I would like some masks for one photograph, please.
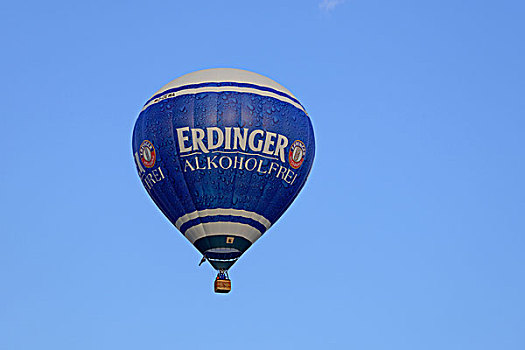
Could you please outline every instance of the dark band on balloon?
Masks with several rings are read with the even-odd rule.
[[[239,250],[242,254],[253,244],[248,240],[240,236],[220,235],[216,235],[214,236],[209,236],[203,237],[199,239],[194,242],[194,246],[203,254],[208,250],[216,248],[233,248]],[[227,239],[232,237],[234,238],[232,243],[227,243]]]
[[[214,236],[207,236],[199,239],[194,242],[194,246],[205,256],[213,267],[218,270],[220,269],[225,270],[229,269],[252,244],[249,240],[239,236],[219,235]],[[218,248],[230,248],[227,253],[222,253],[218,252],[208,253],[209,250],[217,249]]]

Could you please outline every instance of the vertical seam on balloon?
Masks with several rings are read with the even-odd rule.
[[[288,207],[289,206],[284,206],[285,209],[281,211],[278,215],[275,216],[275,219],[272,220],[268,219],[268,215],[262,215],[265,217],[272,223],[272,227],[274,225],[286,210]],[[271,203],[276,196],[279,191],[280,190],[275,190],[277,191],[274,191],[270,198],[270,201],[264,203]],[[266,181],[266,183],[264,187],[263,192],[264,193],[271,182],[272,181]],[[259,207],[257,207],[258,210],[256,211],[260,213],[262,211],[259,211]],[[263,233],[264,236],[264,234],[269,228]],[[262,205],[262,200],[261,203],[260,205]],[[269,207],[269,206],[270,205],[266,206]]]
[[[184,180],[184,184],[191,200],[191,202],[193,205],[193,209],[198,212],[193,195],[188,186],[188,184],[186,174],[182,167],[180,167]],[[193,94],[192,102],[193,106],[192,105],[192,110],[190,114],[192,118],[193,127],[195,127],[195,99]],[[179,154],[177,154],[177,158],[179,162],[179,166],[181,166],[181,161]],[[172,134],[174,129],[173,124],[173,118],[172,121]],[[180,232],[187,238],[184,232]],[[198,216],[199,221],[200,223],[200,216]],[[188,113],[190,112],[189,110]]]
[[[180,159],[178,156],[178,152],[176,146],[174,131],[174,127],[173,122],[175,115],[173,112],[169,122],[171,125],[170,129],[171,133],[171,138],[173,139],[174,145],[174,149],[176,153],[176,157],[178,161],[180,170],[183,174],[183,178],[184,177],[184,173],[181,166]],[[173,192],[177,198],[179,203],[179,206],[183,213],[185,213],[185,210],[184,203],[181,196],[179,194],[175,187],[170,180],[170,185],[172,188]],[[183,232],[179,230],[183,236],[185,236]],[[186,189],[189,193],[189,190],[186,185]],[[174,226],[178,229],[175,224],[176,222],[175,220]],[[185,184],[187,183],[184,180]]]
[[[151,189],[146,189],[146,190],[155,204],[156,204],[159,209],[170,222],[169,216],[167,212],[163,209],[165,207],[164,202],[161,198],[162,197]],[[147,116],[146,113],[142,119],[141,132],[141,139],[145,140],[144,130],[148,130],[147,129],[145,125],[147,120]]]
[[[293,197],[289,200],[287,204],[280,213],[279,217],[282,216],[295,200],[297,198],[305,184],[306,184],[306,180],[313,165],[313,161],[314,157],[310,163],[310,167],[304,172],[306,177],[298,188]],[[311,123],[310,119],[308,115],[306,115],[307,120],[307,124],[309,128],[307,145],[311,145],[310,144],[311,139],[313,139],[313,127]],[[315,157],[315,144],[314,147],[314,154],[311,156]]]
[[[263,206],[263,203],[266,203],[267,206],[269,202],[259,200],[257,205],[254,211],[258,213],[264,212],[266,214],[263,209],[263,211],[262,212],[260,207]],[[263,189],[262,192],[261,198],[263,198],[267,189],[271,182],[265,177],[265,184]],[[272,200],[275,197],[278,191],[275,191],[272,196]],[[268,215],[261,215],[268,219]],[[270,228],[268,227],[265,231],[265,232],[262,232],[262,235]],[[264,121],[262,121],[262,127],[264,127]],[[269,220],[272,225],[273,225],[273,221]]]
[[[161,202],[163,203],[162,207],[158,206],[171,223],[175,226],[175,224],[170,218],[171,215],[166,215],[169,214],[169,210],[168,213],[161,208],[175,208],[184,210],[182,203],[178,194],[175,190],[172,184],[168,181],[170,186],[175,194],[175,198],[176,197],[178,202],[178,206],[173,202],[175,201],[169,198],[169,197],[165,195],[164,191],[158,191],[159,193],[158,197]],[[172,122],[171,124],[170,131],[172,139],[174,139],[173,128]],[[158,132],[162,134],[162,129]],[[163,162],[166,162],[166,159],[164,159]],[[159,153],[160,151],[160,146],[158,146],[159,148]],[[170,205],[166,205],[167,202]],[[169,127],[169,122],[168,125]]]
[[[306,177],[298,188],[294,196],[291,197],[280,213],[280,216],[282,216],[295,200],[298,196],[300,193],[306,182]],[[309,126],[308,139],[307,143],[309,146],[311,137],[313,134],[313,128],[311,128],[311,123],[308,115],[306,115],[307,121],[307,126]],[[311,166],[313,162],[310,162],[310,168],[304,172],[307,176],[311,168]]]
[[[193,126],[195,129],[195,119],[197,114],[196,111],[195,104],[197,100],[197,94],[193,94],[192,102],[193,104]],[[195,210],[197,210],[197,215],[199,216],[195,219],[197,219],[200,225],[203,223],[201,219],[202,217],[200,213],[200,210],[198,210],[195,204],[195,199],[192,194],[192,200],[194,204]],[[210,245],[211,247],[211,243],[209,238],[208,231],[204,225],[202,225],[203,230],[205,235],[204,237],[209,247]],[[205,95],[210,96],[210,93]]]
[[[236,186],[236,180],[237,172],[240,170],[238,169],[237,168],[233,174],[233,180],[232,184],[233,186],[231,194],[231,198],[230,201],[233,209],[234,204],[233,202],[235,194]],[[243,122],[242,121],[242,109],[241,107],[237,107],[239,108],[239,123]],[[240,93],[238,96],[236,95],[237,98],[239,98],[238,104],[235,105],[239,106],[242,106],[242,104],[239,97],[240,97]]]
[[[205,237],[204,237],[207,243],[208,247],[211,247],[211,243],[209,233],[207,229],[206,230],[206,225],[202,225],[205,235]],[[215,96],[216,98],[216,106],[215,110],[216,114],[216,121],[217,119],[217,114],[218,116],[217,107],[218,100],[217,98],[218,94],[207,94],[207,96]],[[203,224],[202,217],[200,211],[200,209],[197,213],[198,217],[198,222],[201,224]],[[193,99],[194,103],[195,103],[196,98]],[[196,97],[197,94],[193,95]],[[195,112],[194,115],[195,117]]]

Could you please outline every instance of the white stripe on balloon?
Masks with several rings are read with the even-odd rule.
[[[186,214],[182,216],[176,221],[175,226],[180,230],[182,225],[187,222],[196,218],[201,217],[215,216],[220,215],[237,216],[245,218],[251,219],[258,222],[267,228],[268,230],[272,224],[270,221],[261,215],[254,212],[247,211],[243,210],[222,208],[215,209],[207,209]]]
[[[239,236],[244,238],[253,243],[259,238],[261,237],[262,233],[258,230],[249,225],[240,223],[228,222],[211,222],[209,223],[204,223],[196,225],[186,230],[185,237],[193,244],[200,238],[212,236],[223,235]]]
[[[143,111],[152,105],[160,102],[168,98],[172,98],[185,95],[195,94],[209,92],[240,92],[256,94],[256,95],[272,97],[281,101],[286,102],[294,106],[302,111],[307,114],[303,107],[299,104],[292,100],[286,97],[267,91],[260,90],[255,88],[240,87],[234,86],[223,86],[219,87],[209,86],[208,87],[194,88],[190,88],[178,91],[172,92],[168,92],[154,99],[145,105],[142,111]]]

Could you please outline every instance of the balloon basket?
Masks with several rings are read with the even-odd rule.
[[[219,279],[217,278],[214,283],[214,289],[215,293],[229,293],[231,290],[231,280],[227,279]]]

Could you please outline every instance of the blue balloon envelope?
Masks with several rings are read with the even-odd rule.
[[[252,244],[274,224],[294,200],[305,183],[313,163],[315,146],[312,124],[304,108],[290,92],[276,82],[259,74],[237,69],[210,69],[187,74],[167,84],[146,102],[136,122],[133,134],[133,153],[139,176],[148,193],[162,212],[203,255],[216,270],[228,270]]]

